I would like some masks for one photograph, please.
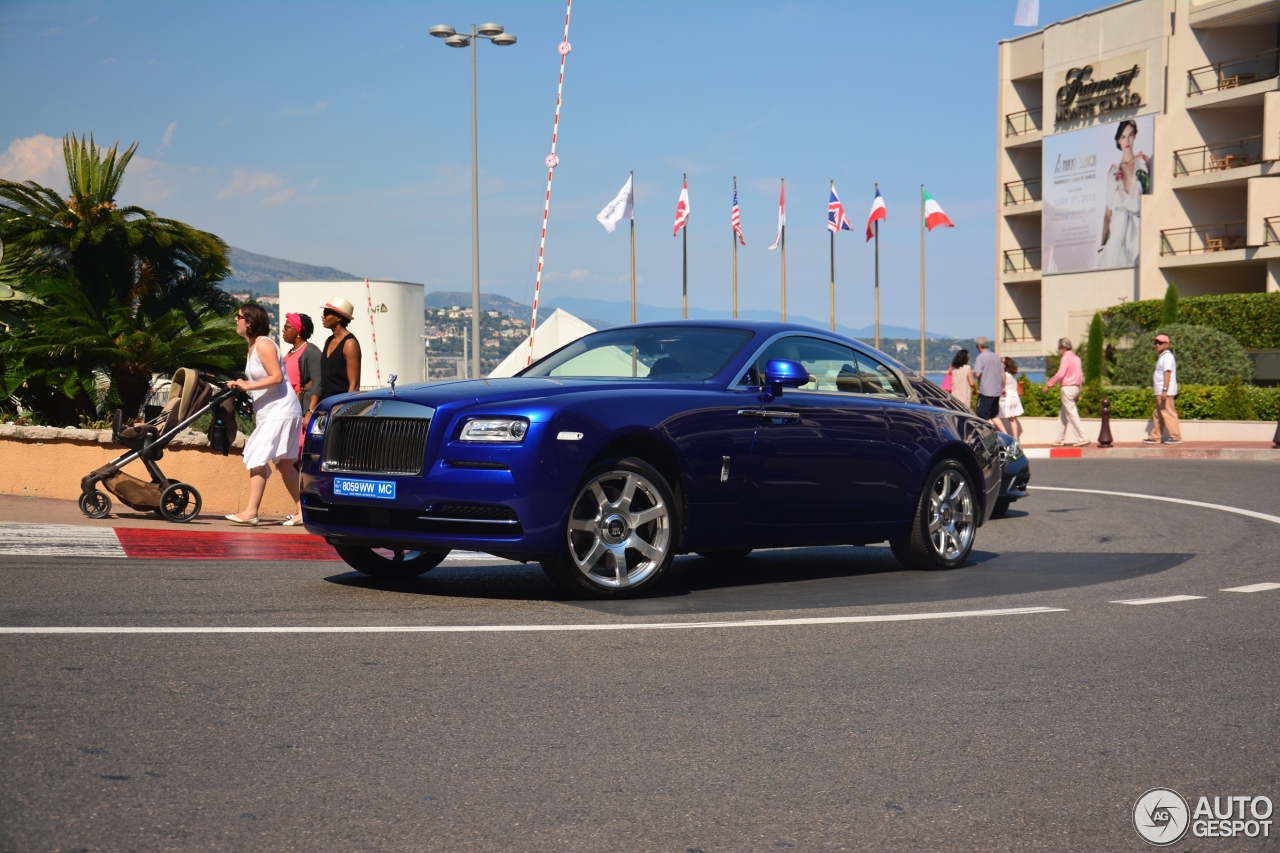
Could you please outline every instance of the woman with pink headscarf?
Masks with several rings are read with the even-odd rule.
[[[322,365],[320,349],[308,343],[315,326],[309,316],[292,312],[287,314],[282,330],[283,341],[292,347],[285,355],[285,368],[291,387],[298,394],[303,413],[308,412],[313,406],[312,398],[319,395],[319,381]],[[306,433],[305,422],[300,434],[300,449]]]

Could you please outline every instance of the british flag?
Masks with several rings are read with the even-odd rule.
[[[845,211],[842,204],[839,199],[833,183],[830,192],[830,197],[828,213],[828,227],[829,231],[852,230],[849,222],[846,217]]]
[[[733,200],[731,218],[733,231],[741,245],[745,246],[745,240],[740,222],[740,214],[738,198],[735,178],[734,185]]]

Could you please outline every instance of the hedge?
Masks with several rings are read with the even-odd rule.
[[[1280,292],[1199,296],[1180,299],[1178,305],[1178,322],[1184,324],[1209,326],[1231,335],[1243,346],[1249,349],[1280,349]],[[1164,299],[1156,299],[1133,302],[1115,306],[1104,312],[1105,316],[1125,319],[1145,331],[1151,331],[1164,323]]]
[[[1280,389],[1241,385],[1212,386],[1198,385],[1180,385],[1176,405],[1180,418],[1190,420],[1252,420],[1275,421],[1279,415]],[[1155,399],[1151,387],[1102,386],[1094,382],[1083,389],[1078,405],[1083,417],[1100,417],[1101,400],[1105,397],[1111,400],[1111,416],[1117,418],[1145,419],[1150,417],[1154,409]],[[1026,417],[1058,417],[1060,399],[1058,386],[1050,388],[1025,380],[1025,392],[1021,397]]]
[[[1137,336],[1131,348],[1120,354],[1110,381],[1119,386],[1139,386],[1152,381],[1158,354],[1153,344],[1156,332],[1166,334],[1171,342],[1171,349],[1176,357],[1179,385],[1227,385],[1236,377],[1248,384],[1254,377],[1254,368],[1245,349],[1231,336],[1212,327],[1180,324],[1160,325],[1156,330]]]

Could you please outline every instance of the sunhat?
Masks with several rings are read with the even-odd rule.
[[[351,302],[341,297],[332,297],[323,307],[323,309],[331,310],[349,320],[353,318],[353,314],[354,308]]]

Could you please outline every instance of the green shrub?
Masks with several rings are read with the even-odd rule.
[[[1224,389],[1218,398],[1215,414],[1216,418],[1224,420],[1257,420],[1257,414],[1247,390],[1237,375]]]
[[[1118,360],[1115,378],[1117,385],[1146,385],[1152,382],[1157,354],[1152,344],[1157,333],[1168,334],[1177,362],[1178,385],[1226,385],[1234,376],[1250,382],[1253,377],[1253,366],[1244,348],[1229,335],[1210,327],[1175,324],[1161,327],[1136,338],[1131,349],[1121,354]]]
[[[1280,403],[1280,388],[1264,388],[1240,384],[1236,392],[1232,386],[1181,385],[1176,405],[1180,418],[1187,420],[1252,420],[1275,421]],[[1083,417],[1099,417],[1102,398],[1111,400],[1111,417],[1119,419],[1148,419],[1154,410],[1155,398],[1150,386],[1129,387],[1086,385],[1077,404]],[[1059,387],[1050,388],[1027,382],[1022,399],[1026,417],[1058,417],[1060,402]],[[1239,402],[1223,402],[1233,394],[1239,394]]]
[[[1085,383],[1101,381],[1103,374],[1103,363],[1104,331],[1103,322],[1100,314],[1095,313],[1089,328],[1084,351],[1083,371]]]
[[[1231,335],[1243,346],[1250,349],[1280,348],[1280,292],[1229,294],[1183,298],[1178,300],[1178,318],[1181,323],[1208,326]],[[1123,320],[1134,324],[1144,331],[1150,331],[1163,324],[1165,301],[1156,299],[1128,303],[1108,309],[1104,314],[1107,319]]]
[[[1166,326],[1175,324],[1179,322],[1179,294],[1175,284],[1171,281],[1167,287],[1165,296],[1163,300],[1162,321],[1162,325]]]

